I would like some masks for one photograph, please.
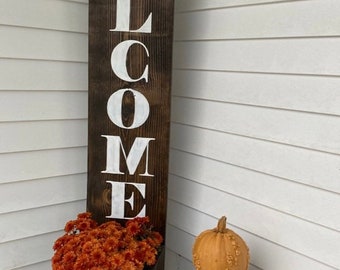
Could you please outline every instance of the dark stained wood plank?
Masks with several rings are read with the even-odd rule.
[[[173,0],[131,0],[130,25],[131,30],[139,28],[152,12],[152,33],[141,33],[125,31],[109,31],[116,28],[117,0],[89,0],[89,115],[88,138],[88,177],[87,210],[92,212],[94,218],[100,223],[110,220],[112,205],[112,183],[125,183],[125,201],[133,195],[133,210],[129,203],[124,203],[124,218],[117,221],[124,222],[138,214],[145,205],[146,214],[159,232],[165,237],[169,150],[170,110],[173,27]],[[131,46],[127,54],[126,67],[129,76],[134,79],[139,78],[148,65],[148,80],[128,81],[124,80],[114,72],[111,63],[111,53],[118,45],[128,40],[133,40],[140,43]],[[136,138],[151,138],[134,173],[130,175],[124,154],[129,155]],[[120,155],[119,161],[121,174],[108,172],[107,168],[108,136],[116,136],[120,138],[122,150],[114,152],[115,156]],[[112,109],[120,114],[123,128],[118,126],[116,122],[110,120],[107,109],[107,104],[111,96],[122,89],[130,89],[134,91],[123,91],[121,110]],[[140,94],[145,97],[149,106],[149,114],[147,119],[142,125],[130,129],[138,115],[136,94]],[[164,269],[164,250],[160,260],[154,269]],[[138,183],[145,187],[145,197],[137,188]],[[147,165],[148,172],[154,176],[144,176]]]

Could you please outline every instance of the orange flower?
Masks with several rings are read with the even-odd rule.
[[[128,222],[126,226],[128,234],[132,235],[132,236],[136,235],[141,231],[140,224],[137,223],[139,222]]]
[[[99,226],[91,217],[91,213],[82,213],[78,215],[77,219],[67,222],[65,226],[65,234],[55,241],[53,248],[55,251],[52,261],[52,269],[57,270],[142,270],[145,265],[151,265],[156,262],[157,248],[161,245],[163,238],[158,232],[154,232],[149,224],[149,218],[136,218],[128,221],[124,227],[119,223],[114,221],[106,222]]]

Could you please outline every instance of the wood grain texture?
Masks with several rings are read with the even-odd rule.
[[[111,202],[106,195],[111,191],[106,181],[146,183],[146,215],[149,216],[156,229],[164,234],[166,213],[167,192],[168,156],[169,148],[170,98],[172,54],[173,1],[133,1],[131,9],[131,28],[138,28],[152,11],[152,33],[113,32],[108,30],[115,28],[115,1],[103,1],[90,1],[90,23],[89,42],[90,46],[89,65],[89,156],[88,209],[98,221],[103,222],[110,213],[111,209]],[[131,147],[136,137],[155,138],[150,144],[149,155],[149,170],[155,177],[146,177],[140,176],[145,165],[145,155],[142,159],[141,164],[134,175],[113,175],[101,173],[106,167],[106,142],[102,135],[110,135],[119,136],[127,150]],[[112,94],[121,88],[131,88],[143,94],[150,104],[150,115],[146,122],[140,127],[133,129],[121,129],[108,119],[107,110],[107,101]],[[140,75],[147,63],[149,66],[149,81],[127,82],[120,79],[112,72],[110,64],[110,56],[113,49],[121,42],[129,39],[137,40],[145,45],[149,52],[149,57],[146,57],[145,51],[131,48],[126,65],[132,78]],[[123,101],[122,117],[125,125],[129,125],[134,117],[134,102],[131,96],[124,96]],[[138,211],[144,205],[143,200],[139,200],[136,207]],[[121,164],[123,172],[127,170],[125,162],[123,158]],[[132,212],[128,210],[126,214],[132,216],[137,214],[135,208]]]

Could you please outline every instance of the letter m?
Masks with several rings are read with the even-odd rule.
[[[121,160],[120,156],[122,152],[125,159],[128,170],[130,175],[134,174],[143,155],[146,151],[146,159],[145,172],[140,176],[155,176],[148,173],[148,169],[149,153],[149,142],[156,139],[154,138],[150,138],[136,137],[134,142],[128,154],[127,155],[123,145],[120,136],[101,135],[107,139],[107,149],[106,166],[106,170],[101,173],[118,174],[123,174],[125,173],[120,171],[120,160]]]

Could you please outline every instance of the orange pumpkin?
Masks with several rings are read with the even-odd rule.
[[[226,228],[226,217],[224,216],[220,218],[220,219],[216,228],[204,231],[197,237],[194,243],[192,252],[193,256],[193,262],[196,270],[247,270],[249,263],[249,250],[243,239],[237,234],[231,230]]]

